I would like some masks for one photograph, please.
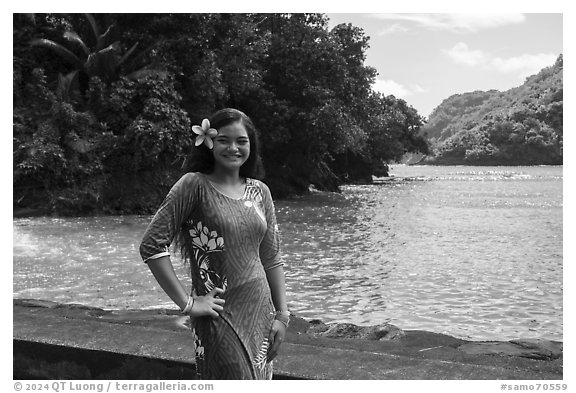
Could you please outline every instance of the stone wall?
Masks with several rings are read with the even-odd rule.
[[[420,331],[404,331],[396,326],[385,324],[376,326],[362,327],[349,324],[330,324],[293,317],[285,342],[275,363],[275,379],[482,379],[536,379],[558,380],[563,378],[563,343],[544,340],[524,340],[480,342],[468,341],[437,333]],[[181,316],[177,310],[146,310],[110,311],[78,305],[67,305],[37,300],[13,300],[13,379],[170,379],[186,380],[195,378],[194,352],[187,318]]]

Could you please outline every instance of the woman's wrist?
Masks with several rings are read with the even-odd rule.
[[[183,309],[182,307],[181,309],[181,313],[184,315],[189,315],[191,311],[194,304],[194,297],[190,295],[187,300],[187,302]]]
[[[285,325],[286,328],[288,328],[290,320],[290,312],[286,310],[287,311],[276,311],[275,313],[275,317],[274,319],[280,322]]]

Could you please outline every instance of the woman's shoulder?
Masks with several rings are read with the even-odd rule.
[[[263,191],[270,193],[269,187],[263,181],[253,178],[246,178],[247,184],[255,186],[259,188]]]
[[[272,199],[271,193],[269,188],[266,183],[260,180],[252,178],[247,178],[247,182],[248,186],[251,186],[257,189],[260,192],[258,192],[263,198],[268,199]]]
[[[203,179],[203,177],[202,173],[198,172],[189,172],[181,176],[181,178],[177,181],[176,185],[187,188],[192,187],[197,187]]]
[[[203,174],[200,172],[188,172],[183,175],[182,176],[180,180],[187,182],[195,182],[199,181],[203,178]]]

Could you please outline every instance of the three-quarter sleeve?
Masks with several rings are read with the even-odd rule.
[[[189,217],[197,197],[196,189],[197,177],[195,173],[188,173],[180,178],[171,189],[167,195],[145,231],[144,235],[139,248],[140,254],[144,262],[164,256],[170,255],[169,249],[172,242],[185,221]]]
[[[280,236],[276,218],[275,209],[269,188],[263,183],[259,181],[259,185],[262,191],[262,200],[264,208],[267,225],[267,229],[264,237],[260,245],[260,257],[265,270],[269,270],[284,265],[280,260]]]

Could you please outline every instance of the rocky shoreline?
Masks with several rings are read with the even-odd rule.
[[[563,342],[535,339],[522,339],[507,341],[470,341],[432,332],[402,329],[390,324],[371,326],[359,326],[351,324],[335,323],[326,324],[318,320],[308,320],[293,316],[281,354],[276,362],[279,375],[308,379],[340,378],[348,379],[563,379]],[[159,344],[144,351],[150,345],[148,335],[171,342],[170,333],[184,338],[188,336],[189,320],[176,310],[159,309],[139,310],[106,310],[74,304],[61,304],[47,301],[30,299],[13,299],[14,314],[13,337],[15,342],[27,341],[56,343],[62,346],[78,347],[82,346],[92,350],[107,347],[102,349],[162,358],[173,357],[169,346]],[[78,325],[103,329],[125,331],[132,341],[138,341],[141,334],[143,346],[138,346],[131,342],[125,344],[118,337],[118,343],[111,343],[103,337],[94,336],[89,343],[82,342],[85,338],[78,338]],[[310,367],[302,368],[302,356],[309,356],[316,364]],[[178,354],[178,361],[191,358],[187,352]],[[374,370],[365,370],[369,362],[382,362],[380,366],[371,364]],[[363,366],[354,368],[354,361]],[[124,351],[123,346],[129,346],[129,350]],[[335,352],[344,358],[335,357]]]

